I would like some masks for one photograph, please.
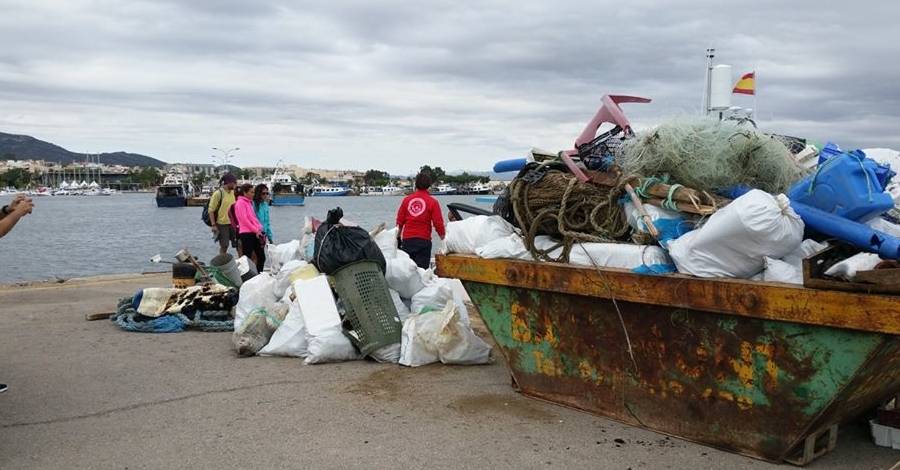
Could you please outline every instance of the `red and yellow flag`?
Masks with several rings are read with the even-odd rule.
[[[733,90],[733,93],[738,93],[742,94],[755,95],[755,72],[751,72],[743,75],[739,81],[736,84]]]

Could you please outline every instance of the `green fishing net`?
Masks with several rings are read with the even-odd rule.
[[[640,132],[624,144],[617,157],[619,165],[627,175],[654,176],[669,175],[673,181],[698,190],[716,191],[739,185],[745,185],[772,193],[781,193],[802,176],[802,171],[795,162],[787,147],[778,139],[734,122],[700,118],[678,118],[662,124],[651,130]]]

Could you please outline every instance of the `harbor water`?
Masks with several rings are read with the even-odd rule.
[[[153,193],[132,193],[103,197],[36,197],[34,213],[22,219],[11,232],[0,240],[0,284],[39,280],[64,279],[102,274],[168,271],[170,265],[149,263],[151,257],[159,253],[163,260],[173,261],[174,254],[184,247],[207,264],[218,252],[210,230],[200,219],[201,207],[157,208]],[[276,244],[299,238],[305,216],[311,216],[324,220],[328,209],[341,206],[346,218],[370,229],[383,222],[392,228],[401,197],[308,197],[304,207],[271,207],[272,227]],[[486,208],[490,205],[476,203],[474,196],[438,196],[446,218],[446,203],[461,202]],[[12,197],[1,197],[0,205],[9,203]]]

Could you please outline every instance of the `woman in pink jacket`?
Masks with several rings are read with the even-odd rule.
[[[233,206],[234,214],[233,220],[237,222],[240,245],[243,254],[248,256],[256,263],[257,271],[261,273],[266,259],[264,247],[265,243],[265,235],[262,227],[256,215],[252,200],[254,195],[254,187],[250,184],[243,184],[236,189],[237,198]]]

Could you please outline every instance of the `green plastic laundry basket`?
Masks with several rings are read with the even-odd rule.
[[[383,347],[400,342],[402,326],[394,303],[391,297],[387,283],[378,264],[371,261],[360,261],[343,267],[333,274],[334,287],[345,308],[345,319],[352,327],[352,332],[344,332],[364,356]]]

